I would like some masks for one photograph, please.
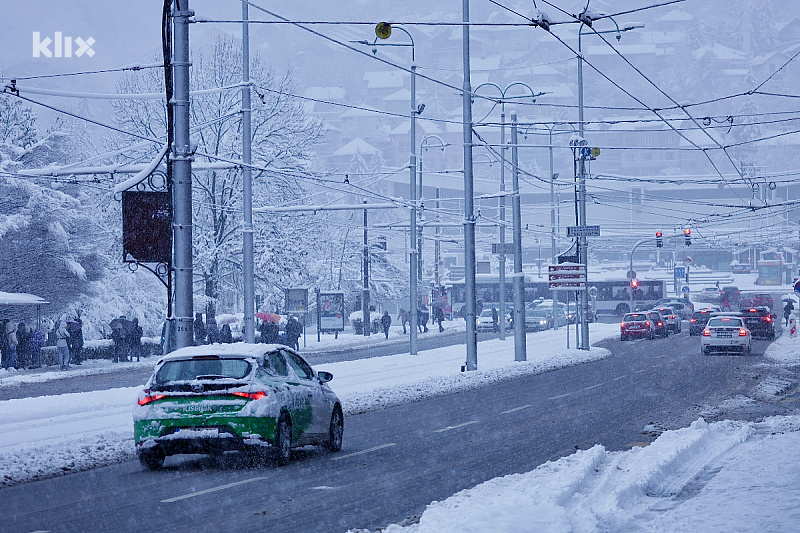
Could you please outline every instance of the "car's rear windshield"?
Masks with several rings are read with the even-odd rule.
[[[744,315],[756,316],[760,316],[764,315],[765,316],[770,314],[769,310],[765,309],[753,308],[748,309],[744,309],[740,311]]]
[[[710,312],[708,311],[697,311],[693,313],[692,318],[698,319],[699,318],[708,317]]]
[[[709,320],[708,325],[710,327],[740,327],[742,324],[740,318],[736,317],[716,317]]]
[[[251,372],[251,364],[247,359],[233,358],[222,358],[215,356],[199,356],[190,358],[165,362],[156,374],[156,383],[161,384],[177,381],[189,381],[199,379],[243,379]]]
[[[648,319],[647,315],[645,314],[626,314],[623,319],[623,321],[630,322],[647,321]]]

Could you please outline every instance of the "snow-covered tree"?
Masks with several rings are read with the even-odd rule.
[[[322,126],[317,120],[309,118],[302,104],[288,95],[293,92],[291,71],[277,76],[262,60],[257,53],[251,56],[250,75],[254,85],[252,103],[252,161],[259,170],[252,171],[254,205],[281,205],[300,202],[305,194],[306,164],[311,146],[321,138]],[[195,275],[207,303],[212,304],[218,302],[227,307],[235,305],[241,291],[241,225],[242,173],[240,168],[197,172],[193,173],[193,223]],[[307,256],[313,255],[314,240],[307,235],[319,235],[323,227],[319,220],[298,226],[296,217],[259,215],[255,221],[257,292],[278,299],[283,288],[312,277],[307,267]],[[215,162],[241,159],[241,89],[234,87],[192,97],[190,108],[193,141],[198,144],[195,162]],[[191,90],[215,89],[233,86],[241,82],[241,44],[231,38],[221,36],[207,49],[195,51],[191,73]],[[121,100],[114,103],[116,121],[123,129],[163,139],[166,135],[164,102],[149,100]],[[155,72],[128,75],[119,86],[119,93],[163,92],[163,79]]]

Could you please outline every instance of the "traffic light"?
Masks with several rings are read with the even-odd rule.
[[[638,288],[638,280],[636,279],[632,279],[631,282],[631,288],[634,290]]]
[[[685,245],[690,247],[691,243],[691,230],[690,228],[686,228],[684,229],[685,239]]]
[[[662,233],[661,231],[657,231],[656,234],[656,245],[658,248],[662,248],[663,246]]]

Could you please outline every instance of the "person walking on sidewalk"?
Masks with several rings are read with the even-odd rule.
[[[68,346],[70,352],[71,362],[76,365],[82,365],[82,351],[84,343],[82,328],[82,322],[79,316],[75,321],[71,321],[67,322],[67,330],[70,335]]]
[[[388,339],[389,333],[389,329],[391,325],[392,321],[391,317],[389,315],[388,311],[384,311],[384,313],[381,318],[381,323],[383,330],[386,339]]]
[[[133,318],[128,334],[128,344],[130,348],[130,360],[133,361],[134,354],[138,363],[140,361],[142,345],[141,338],[142,340],[143,331],[138,322],[138,318]]]
[[[59,362],[61,370],[68,370],[70,358],[67,340],[71,337],[66,327],[66,320],[61,320],[56,331],[56,338],[57,340],[56,344]]]
[[[789,319],[794,308],[793,301],[789,300],[784,307],[785,326],[788,326]]]
[[[41,367],[41,349],[44,345],[46,340],[45,336],[40,327],[38,327],[32,331],[30,341],[31,367],[35,369]]]
[[[407,332],[406,326],[410,320],[409,312],[405,310],[405,309],[401,307],[399,311],[398,318],[401,321],[403,329],[403,333],[406,334]]]
[[[434,306],[434,316],[435,320],[438,324],[439,332],[443,332],[444,330],[442,323],[445,317],[441,306]]]
[[[5,330],[6,336],[6,341],[8,348],[8,368],[17,368],[17,351],[18,341],[16,333],[16,324],[11,321],[7,321]]]
[[[493,306],[491,310],[492,316],[493,333],[498,333],[499,329],[499,317],[497,309]]]

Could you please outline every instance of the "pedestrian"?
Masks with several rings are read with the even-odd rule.
[[[6,322],[5,333],[6,341],[8,348],[8,368],[17,368],[17,351],[18,341],[16,333],[16,324],[11,321]]]
[[[215,319],[212,315],[212,317],[208,318],[206,325],[206,332],[209,345],[210,344],[219,343],[220,341],[219,334],[219,330]]]
[[[783,309],[784,310],[785,326],[788,326],[789,319],[794,308],[793,302],[789,299]]]
[[[56,344],[59,362],[61,370],[68,370],[69,368],[70,355],[67,340],[71,337],[67,329],[65,320],[60,320],[56,332],[56,337],[57,341]]]
[[[6,333],[6,328],[8,321],[7,319],[3,319],[0,323],[0,358],[2,361],[2,366],[5,370],[9,368],[9,349],[8,341]]]
[[[23,322],[20,322],[17,329],[17,338],[18,342],[17,353],[18,363],[21,368],[29,368],[32,366],[30,354],[30,340],[31,332]]]
[[[220,342],[223,343],[229,343],[227,344],[233,343],[232,332],[229,324],[224,324],[221,329],[220,336]]]
[[[82,351],[84,344],[82,329],[82,322],[79,315],[75,321],[71,321],[67,322],[67,330],[70,335],[68,342],[68,346],[72,363],[76,365],[82,365]]]
[[[41,368],[41,349],[44,345],[46,341],[45,335],[39,327],[38,327],[31,332],[30,343],[30,350],[31,354],[32,368]]]
[[[302,333],[302,326],[296,318],[293,315],[287,322],[286,326],[286,330],[287,344],[294,349],[299,350],[299,338]]]
[[[722,311],[726,310],[730,311],[731,310],[729,298],[727,294],[724,297],[722,304]]]
[[[195,345],[200,345],[205,344],[206,336],[207,335],[206,326],[203,321],[202,314],[197,312],[196,315],[193,326],[194,336],[194,341]]]
[[[261,334],[261,338],[263,343],[272,344],[280,344],[280,340],[279,329],[277,323],[269,320],[263,320],[260,328]]]
[[[142,329],[138,322],[138,318],[133,318],[128,332],[127,343],[130,349],[130,360],[132,361],[135,354],[137,362],[140,361],[142,345],[141,341],[143,333]]]
[[[418,321],[418,325],[419,331],[423,333],[428,331],[427,323],[429,316],[429,314],[426,308],[418,308],[417,313]]]
[[[441,306],[436,306],[434,309],[434,317],[437,323],[439,328],[439,332],[443,332],[444,330],[442,323],[444,320],[444,314],[442,309]]]
[[[113,362],[119,362],[125,360],[127,357],[127,344],[125,334],[125,324],[127,321],[126,316],[122,315],[121,316],[112,320],[110,324],[112,331],[112,339],[114,343]]]
[[[386,339],[388,339],[389,333],[389,329],[391,325],[392,321],[391,317],[389,315],[388,311],[384,311],[384,313],[381,318],[380,322]]]
[[[499,318],[497,309],[493,306],[491,310],[492,316],[493,333],[498,333],[499,329],[498,324]]]
[[[401,321],[403,329],[403,333],[406,334],[407,332],[406,326],[410,320],[410,316],[408,311],[401,307],[399,311],[398,318]]]

